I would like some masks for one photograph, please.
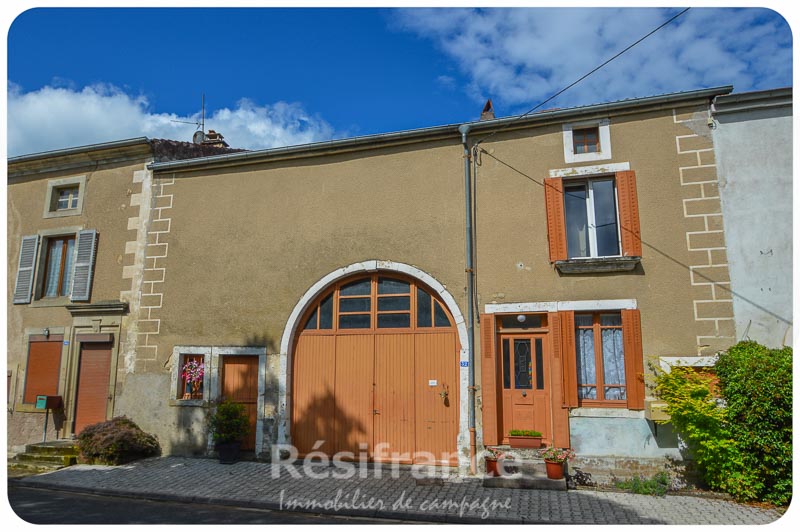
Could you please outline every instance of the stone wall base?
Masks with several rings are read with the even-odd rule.
[[[591,475],[593,481],[600,485],[613,485],[614,480],[622,480],[640,477],[648,478],[662,471],[666,471],[670,476],[673,489],[694,488],[701,487],[695,463],[690,460],[680,460],[665,457],[659,458],[635,458],[612,456],[579,456],[569,462],[570,473],[574,474],[576,468]]]

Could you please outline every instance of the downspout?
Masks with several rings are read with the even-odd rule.
[[[472,192],[470,166],[471,162],[470,151],[467,141],[467,136],[470,130],[469,124],[462,124],[458,129],[462,136],[462,144],[464,148],[464,177],[465,187],[466,239],[467,306],[467,330],[469,366],[468,371],[468,410],[470,446],[470,475],[477,474],[476,451],[475,392],[474,351],[474,295],[473,291],[474,281]]]

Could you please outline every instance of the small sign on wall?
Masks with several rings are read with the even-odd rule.
[[[461,367],[469,367],[469,361],[461,361],[460,364]]]
[[[39,409],[43,409],[46,408],[47,400],[47,396],[45,395],[37,395],[36,398],[35,408]]]
[[[438,381],[436,380],[429,380],[428,382],[429,386],[433,387],[438,385]]]

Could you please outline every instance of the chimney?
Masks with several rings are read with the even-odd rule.
[[[492,101],[491,99],[488,99],[481,113],[480,117],[480,121],[491,120],[495,118],[495,116]]]
[[[202,142],[203,145],[206,145],[223,148],[227,148],[230,146],[224,140],[223,135],[213,130],[209,130]]]

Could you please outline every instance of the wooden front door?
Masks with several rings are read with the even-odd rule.
[[[238,356],[224,355],[222,367],[222,386],[221,393],[222,397],[245,406],[250,422],[250,430],[241,447],[242,451],[255,451],[258,390],[258,366],[259,356]]]
[[[502,367],[502,395],[503,401],[502,442],[506,444],[509,430],[536,430],[542,433],[544,441],[552,442],[550,403],[549,354],[547,349],[546,334],[526,334],[524,335],[502,335],[500,344]]]
[[[74,434],[78,434],[87,426],[106,420],[110,398],[109,388],[112,350],[112,343],[81,343],[76,397]]]

